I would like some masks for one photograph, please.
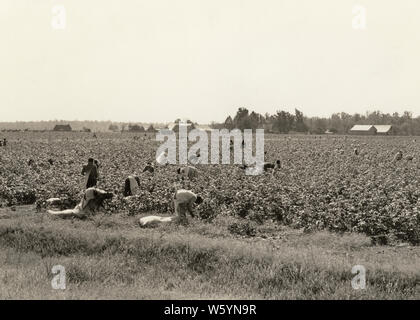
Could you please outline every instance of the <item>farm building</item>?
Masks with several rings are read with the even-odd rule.
[[[52,130],[55,131],[72,131],[72,129],[70,125],[68,124],[66,125],[55,125],[54,129]]]
[[[273,127],[273,123],[264,123],[263,126],[264,131],[270,133],[272,133],[274,131]]]
[[[392,135],[393,133],[393,129],[392,125],[354,125],[350,130],[351,135],[352,134],[359,135]]]
[[[195,128],[202,131],[211,132],[212,128],[210,126],[206,125],[197,125]]]
[[[168,125],[156,124],[153,126],[153,130],[154,128],[155,132],[159,132],[160,130],[164,130],[169,128],[169,126]],[[151,130],[149,126],[148,130]]]
[[[372,125],[354,125],[350,130],[350,134],[357,135],[375,135],[377,131],[377,129]]]
[[[392,135],[393,133],[393,127],[390,125],[375,125],[374,127],[376,128],[377,132],[376,134],[379,135]]]
[[[129,132],[145,132],[145,130],[143,126],[137,124],[131,125],[133,124],[129,124],[128,129]]]

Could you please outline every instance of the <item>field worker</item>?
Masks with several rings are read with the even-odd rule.
[[[86,178],[84,182],[84,185],[86,189],[97,186],[98,171],[93,158],[89,158],[88,160],[88,164],[82,168],[82,175],[86,176]]]
[[[99,169],[100,165],[98,161],[98,159],[97,161],[95,158],[94,163],[96,167],[97,175],[97,180],[99,179],[100,175]]]
[[[154,169],[150,162],[148,162],[143,171],[144,172],[148,172],[153,174],[154,173]]]
[[[395,155],[394,157],[394,161],[400,161],[402,159],[403,155],[402,151],[398,151]]]
[[[199,164],[201,162],[200,153],[198,149],[196,153],[196,154],[191,155],[189,158],[189,162],[195,165],[195,164]]]
[[[86,215],[95,211],[100,207],[103,206],[103,201],[107,199],[112,199],[114,193],[107,192],[103,190],[96,188],[89,188],[84,191],[83,197],[79,204],[73,209],[70,209],[58,211],[52,210],[48,210],[48,213],[52,214],[56,216],[65,217],[73,217],[71,216],[81,217]],[[61,200],[54,198],[46,201],[53,200]],[[54,203],[54,201],[51,202]]]
[[[187,210],[193,218],[194,216],[193,207],[192,207],[194,203],[199,204],[203,203],[203,199],[199,196],[192,192],[191,190],[180,189],[175,192],[174,198],[174,202],[175,214],[179,217],[179,222],[184,223],[188,223],[186,214]]]
[[[359,155],[359,149],[358,148],[354,148],[354,153],[355,155]]]
[[[181,179],[187,178],[192,179],[198,176],[198,171],[195,167],[189,166],[185,166],[187,167],[179,168],[178,167],[177,173],[183,178]]]
[[[140,180],[138,176],[135,176],[131,175],[127,177],[125,181],[124,193],[123,193],[125,198],[126,197],[134,195],[139,191],[140,184]]]
[[[281,164],[280,160],[276,160],[276,162],[274,163],[264,162],[264,171],[267,171],[269,169],[273,169],[273,171],[281,168]]]

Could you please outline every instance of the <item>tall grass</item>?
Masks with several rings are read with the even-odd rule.
[[[373,262],[367,262],[367,290],[354,290],[351,286],[351,273],[352,261],[335,257],[324,253],[324,249],[309,248],[297,251],[287,247],[277,250],[271,249],[260,244],[249,244],[234,240],[209,239],[196,235],[146,233],[126,236],[118,232],[91,231],[68,228],[45,227],[34,223],[25,224],[8,221],[0,224],[0,245],[18,252],[33,253],[45,260],[52,259],[66,263],[69,283],[74,285],[87,284],[100,288],[104,283],[117,285],[135,286],[138,281],[147,283],[148,288],[154,288],[159,292],[169,290],[175,297],[185,297],[186,292],[195,297],[216,297],[270,299],[357,299],[363,298],[386,299],[412,299],[419,298],[417,271],[409,268],[404,271],[387,268]]]

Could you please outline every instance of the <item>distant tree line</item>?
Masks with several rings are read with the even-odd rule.
[[[143,123],[134,124],[121,122],[103,121],[77,121],[51,120],[49,121],[27,121],[5,122],[0,122],[0,130],[17,131],[43,131],[52,130],[57,125],[64,125],[69,124],[73,131],[96,132],[106,132],[111,131],[115,132],[124,131],[135,131],[138,129],[141,131],[151,127],[149,124]],[[155,124],[155,126],[161,126],[164,124]]]
[[[251,112],[246,108],[239,108],[235,116],[234,117],[228,116],[224,122],[225,123],[212,123],[212,128],[225,128],[230,130],[236,128],[241,130],[246,129],[264,129],[268,132],[279,133],[299,132],[304,133],[309,131],[310,129],[307,125],[306,120],[302,112],[296,109],[294,114],[284,111],[278,111],[273,115],[268,114],[262,115],[253,111]]]
[[[412,113],[408,111],[405,111],[401,114],[396,112],[392,114],[387,113],[383,113],[379,111],[375,111],[373,112],[368,112],[364,115],[356,113],[352,115],[342,112],[333,114],[328,118],[306,118],[306,122],[311,129],[315,132],[321,132],[327,129],[335,133],[343,134],[348,132],[354,125],[359,124],[382,125],[393,125],[394,133],[398,135],[420,135],[420,117],[413,117]]]
[[[388,125],[392,125],[394,129],[394,133],[400,135],[420,135],[420,117],[414,118],[411,112],[406,111],[401,115],[397,113],[389,114],[378,111],[368,112],[364,115],[356,114],[351,115],[343,112],[332,114],[329,118],[311,117],[304,116],[302,112],[296,109],[294,114],[284,111],[279,110],[273,115],[268,114],[262,115],[253,111],[250,112],[247,108],[239,108],[234,117],[228,116],[223,123],[212,123],[212,128],[218,129],[225,128],[230,130],[236,128],[241,130],[246,129],[263,129],[267,132],[276,133],[300,133],[323,134],[328,131],[339,134],[346,134],[355,124]]]
[[[211,127],[217,129],[226,128],[230,130],[234,128],[242,129],[263,129],[267,132],[278,133],[303,133],[322,134],[328,131],[339,134],[347,134],[354,124],[392,125],[394,133],[398,135],[420,135],[420,117],[413,117],[411,112],[406,111],[402,114],[396,113],[391,114],[378,111],[368,112],[364,115],[359,114],[335,113],[328,118],[314,117],[308,117],[296,108],[294,114],[289,112],[280,110],[272,115],[265,113],[264,115],[251,111],[246,108],[238,108],[236,115],[227,117],[223,123],[212,123]],[[145,123],[129,123],[106,121],[74,121],[53,120],[49,121],[40,121],[24,122],[20,121],[12,122],[0,122],[0,130],[21,131],[26,131],[31,130],[38,131],[51,130],[58,124],[69,124],[74,131],[97,132],[121,131],[144,132],[154,132],[156,127],[163,127],[164,123],[158,123],[151,126]],[[175,123],[181,122],[178,118]],[[188,120],[189,124],[195,122]]]

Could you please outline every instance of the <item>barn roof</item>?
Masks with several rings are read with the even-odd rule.
[[[373,128],[375,128],[375,126],[371,125],[355,125],[349,130],[352,131],[368,131],[372,129]]]
[[[374,127],[376,128],[378,133],[387,133],[392,129],[392,125],[375,125]]]

